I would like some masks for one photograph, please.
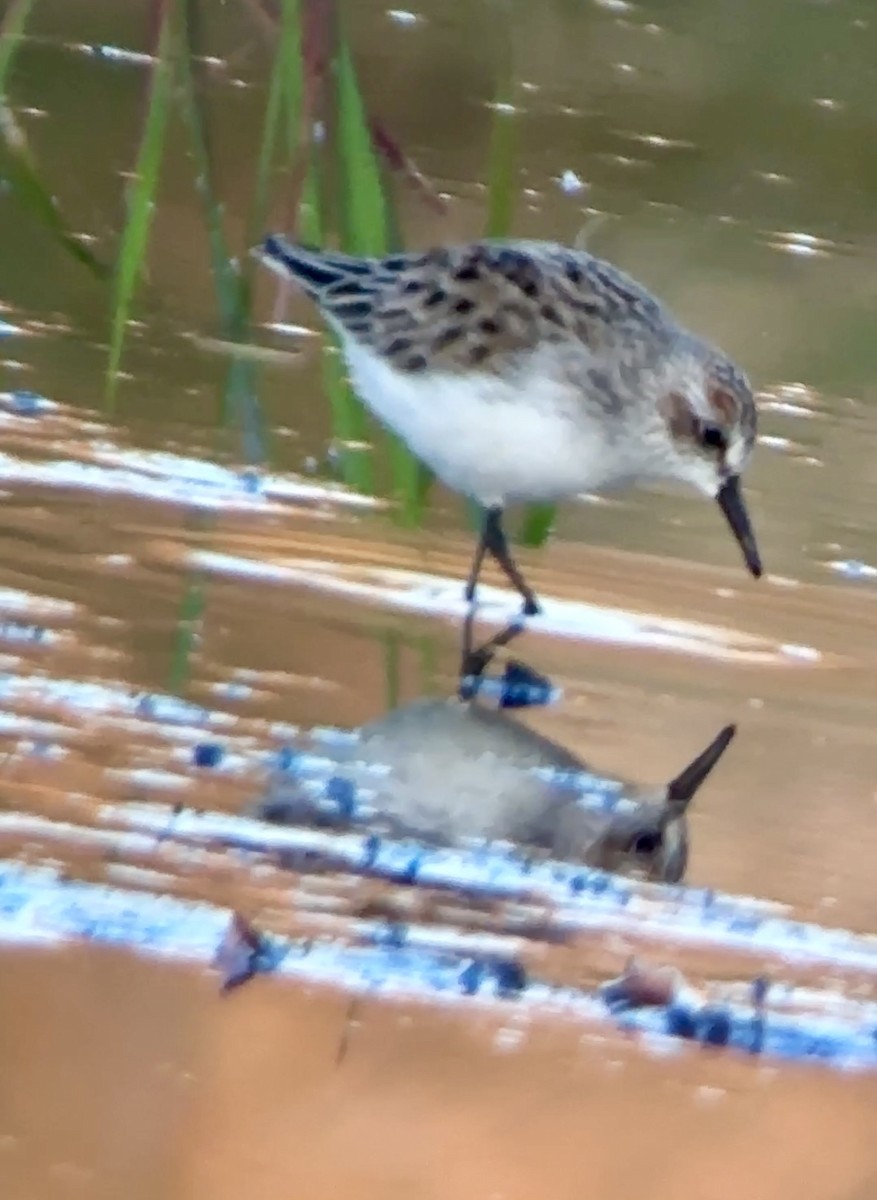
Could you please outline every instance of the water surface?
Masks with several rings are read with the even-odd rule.
[[[547,609],[516,649],[565,691],[561,704],[527,718],[599,767],[651,783],[667,779],[728,720],[739,736],[694,809],[691,883],[780,902],[792,916],[865,934],[875,930],[877,619],[877,393],[874,380],[873,15],[865,2],[673,3],[423,4],[408,15],[364,0],[348,9],[350,33],[373,107],[447,200],[443,217],[401,190],[403,228],[412,246],[476,235],[483,229],[486,152],[502,29],[510,30],[521,146],[517,234],[587,243],[654,288],[687,322],[740,359],[760,392],[762,439],[746,484],[768,574],[750,581],[718,513],[693,498],[636,493],[564,505],[550,546],[520,556]],[[255,756],[313,725],[355,726],[401,698],[454,687],[461,580],[473,543],[458,499],[437,490],[423,532],[400,531],[386,507],[347,493],[334,481],[317,339],[255,329],[254,340],[290,356],[262,367],[258,389],[269,449],[253,487],[248,445],[217,422],[225,359],[193,341],[218,333],[202,218],[180,127],[169,144],[144,287],[115,415],[102,411],[108,297],[2,192],[0,436],[0,727],[4,752],[0,808],[32,819],[0,827],[3,854],[134,887],[127,867],[158,869],[169,892],[241,907],[283,932],[308,924],[290,911],[289,880],[228,861],[197,867],[107,849],[75,834],[98,826],[101,804],[179,801],[236,813],[261,785]],[[334,1065],[349,998],[263,979],[220,1004],[211,973],[76,945],[61,952],[5,952],[0,988],[6,1085],[0,1092],[0,1166],[12,1197],[183,1196],[331,1194],[488,1197],[640,1194],[646,1169],[651,1196],[865,1198],[876,1176],[872,1081],[691,1053],[668,1060],[615,1040],[602,1046],[551,1014],[528,1021],[511,1049],[495,1036],[509,1016],[365,1002],[346,1059]],[[120,224],[146,76],[144,63],[87,53],[82,44],[146,50],[147,5],[43,3],[15,71],[11,99],[69,219],[109,256]],[[209,6],[219,176],[232,243],[241,253],[265,98],[265,51],[244,5]],[[183,695],[213,715],[188,725],[142,709],[142,694],[171,693],[182,600],[194,578],[204,595]],[[558,952],[534,946],[535,961],[569,979],[613,975],[631,947],[609,933]],[[215,738],[242,766],[212,773],[192,766],[192,742]],[[684,963],[712,981],[745,973],[740,962],[718,955]],[[514,601],[488,589],[485,629]],[[318,330],[313,310],[293,300],[287,320]],[[260,282],[258,321],[271,321],[273,283]],[[844,985],[873,998],[872,977]],[[841,970],[823,967],[817,981],[830,986]],[[361,885],[338,877],[338,895]]]

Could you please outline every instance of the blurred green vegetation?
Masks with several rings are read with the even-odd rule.
[[[242,8],[260,29],[269,79],[244,246],[235,254],[230,244],[217,176],[209,88],[205,86],[206,36],[212,8],[203,0],[152,0],[149,8],[150,50],[140,128],[125,192],[125,220],[118,238],[113,266],[107,269],[69,229],[5,101],[16,54],[37,0],[12,0],[0,29],[0,112],[5,173],[20,201],[73,258],[109,282],[109,338],[104,396],[108,412],[115,411],[128,332],[146,273],[150,236],[172,122],[180,118],[185,131],[208,249],[218,327],[229,358],[217,420],[238,429],[241,457],[253,467],[266,463],[268,449],[258,393],[258,355],[250,354],[254,259],[248,249],[262,238],[270,214],[284,209],[286,232],[317,245],[332,243],[352,254],[381,256],[404,248],[394,196],[394,177],[409,185],[426,204],[440,209],[438,198],[385,127],[370,113],[340,9],[332,0],[241,0]],[[347,485],[366,493],[388,495],[398,521],[414,528],[422,523],[433,479],[428,469],[393,435],[372,422],[346,378],[337,342],[327,331],[323,374],[339,471]],[[490,147],[486,212],[486,235],[499,238],[511,232],[517,188],[517,127],[512,100],[515,84],[509,40],[501,57]],[[185,590],[170,674],[175,687],[182,690],[203,600],[200,580],[193,578]],[[554,509],[540,505],[524,515],[523,538],[538,545],[548,536]],[[374,465],[376,448],[389,464],[389,481],[382,488]],[[281,317],[286,297],[280,282],[274,316]]]
[[[215,162],[209,89],[205,84],[205,45],[212,8],[205,0],[152,0],[149,10],[150,55],[141,124],[125,195],[125,219],[110,272],[67,228],[4,105],[5,152],[18,166],[6,172],[20,199],[70,253],[98,273],[111,276],[110,331],[105,393],[107,410],[115,408],[128,330],[145,273],[152,221],[157,206],[166,146],[172,121],[183,119],[208,246],[219,330],[231,357],[218,410],[222,424],[234,424],[240,432],[242,456],[253,465],[264,461],[268,450],[258,397],[257,357],[244,352],[250,341],[254,260],[247,250],[263,236],[268,218],[282,206],[287,231],[315,245],[334,243],[349,253],[379,256],[404,248],[394,196],[393,176],[409,184],[427,205],[441,207],[434,193],[387,130],[369,111],[339,6],[330,0],[241,0],[241,9],[261,33],[269,79],[250,209],[246,222],[247,244],[234,253],[229,243]],[[326,333],[324,378],[338,467],[345,483],[362,492],[388,494],[399,521],[414,527],[422,522],[432,482],[431,474],[396,437],[375,426],[348,384],[335,340]],[[515,87],[510,54],[502,55],[489,157],[486,230],[490,237],[510,234],[516,194],[516,121],[505,105]],[[12,0],[0,32],[0,93],[4,96],[15,53],[37,0]],[[545,540],[550,519],[542,509],[524,518],[527,541]],[[389,463],[389,481],[382,486],[375,469],[375,447]],[[280,285],[275,314],[281,314],[286,297]]]

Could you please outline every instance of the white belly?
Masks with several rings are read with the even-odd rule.
[[[513,501],[551,500],[617,483],[629,472],[606,435],[605,419],[588,419],[581,394],[562,381],[550,379],[535,370],[510,384],[490,374],[457,375],[401,374],[360,346],[348,344],[345,349],[354,388],[378,419],[397,434],[451,488],[472,497],[485,506]]]

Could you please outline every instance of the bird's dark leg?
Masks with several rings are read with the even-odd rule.
[[[478,690],[484,672],[492,660],[497,649],[507,645],[523,631],[523,623],[517,618],[477,649],[473,649],[472,640],[474,617],[474,611],[470,610],[464,622],[462,655],[460,670],[459,694],[461,699],[470,699]]]
[[[478,579],[485,555],[489,553],[521,596],[524,602],[523,615],[536,615],[540,610],[535,595],[526,583],[511,555],[502,525],[503,508],[496,506],[486,509],[483,525],[465,590],[466,599],[471,602],[474,598]]]
[[[465,598],[470,604],[474,601],[477,584],[483,562],[488,549],[487,542],[487,523],[486,514],[483,522],[465,589]]]
[[[486,509],[481,531],[465,591],[466,599],[471,603],[474,599],[480,571],[486,554],[491,555],[524,600],[523,615],[536,615],[540,610],[535,595],[525,582],[511,555],[502,525],[502,507],[497,506]],[[472,638],[475,609],[470,609],[464,623],[460,679],[460,696],[467,699],[475,694],[484,671],[493,658],[497,649],[508,644],[524,629],[519,617],[509,623],[503,630],[477,649],[473,649]]]

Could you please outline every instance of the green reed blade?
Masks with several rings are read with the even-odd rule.
[[[306,164],[297,201],[297,226],[303,240],[314,245],[324,245],[326,237],[328,199],[324,178],[324,156],[321,146],[314,143],[310,130],[319,113],[302,111],[305,82],[301,70],[307,74],[307,91],[313,100],[320,90],[321,63],[312,59],[304,60],[300,38],[290,49],[301,69],[294,75],[287,70],[287,97],[289,154],[291,160],[305,156]],[[334,437],[340,445],[339,463],[342,478],[347,485],[362,493],[373,494],[375,490],[373,463],[366,412],[348,381],[337,337],[327,330],[322,355],[322,375],[324,391],[329,399]],[[331,14],[325,7],[319,12],[310,10],[311,36],[318,42],[330,33]]]
[[[263,235],[267,216],[270,184],[282,121],[285,116],[291,154],[295,143],[295,132],[300,108],[301,86],[301,55],[298,0],[283,0],[280,17],[280,25],[270,79],[247,238],[248,249]]]
[[[290,131],[298,113],[301,90],[301,56],[298,0],[281,0],[277,37],[255,179],[253,200],[247,225],[246,244],[241,263],[239,281],[239,307],[235,332],[238,339],[242,341],[251,318],[253,285],[252,278],[255,261],[249,251],[263,235],[267,217],[271,178],[275,163],[276,152],[284,116]],[[242,372],[244,364],[239,359],[232,365],[232,372]],[[250,386],[243,395],[244,401],[248,395],[252,402],[255,396],[250,378]],[[263,430],[261,410],[258,415]],[[237,379],[229,380],[237,386]]]
[[[196,177],[196,187],[202,201],[207,232],[211,266],[216,289],[221,328],[226,337],[237,320],[239,304],[238,276],[230,258],[223,225],[222,208],[217,198],[214,183],[214,159],[205,107],[196,83],[196,67],[193,60],[198,51],[194,41],[197,24],[196,0],[181,0],[177,27],[178,51],[176,55],[178,92],[182,115],[190,137]]]
[[[205,598],[200,578],[195,577],[187,586],[182,598],[175,628],[174,640],[168,685],[169,690],[177,694],[182,692],[188,678],[192,653],[203,614],[205,603]]]
[[[399,632],[395,628],[390,628],[385,631],[384,638],[384,671],[386,706],[387,712],[398,708],[401,692],[401,675],[400,650],[401,640]]]
[[[231,258],[223,224],[223,207],[218,198],[214,182],[216,175],[206,107],[198,86],[198,42],[199,16],[197,0],[182,0],[177,28],[179,52],[176,57],[182,115],[190,136],[196,175],[196,185],[203,204],[211,266],[223,336],[231,343],[243,343],[248,332],[250,313],[250,279],[237,270]],[[228,370],[223,391],[223,410],[226,423],[234,416],[241,433],[244,456],[250,463],[264,462],[266,457],[264,423],[256,392],[254,362],[234,356]]]
[[[127,217],[117,255],[110,344],[106,378],[105,401],[107,409],[113,411],[126,327],[136,286],[142,273],[158,182],[169,112],[171,105],[174,72],[173,53],[173,18],[176,0],[167,0],[163,8],[155,60],[152,70],[145,121],[135,166],[135,172],[127,193]]]
[[[494,107],[489,155],[486,235],[495,239],[509,236],[512,226],[517,193],[516,176],[519,119],[514,109],[515,91],[512,56],[507,42],[504,57],[499,70]],[[516,539],[528,546],[539,547],[546,541],[554,524],[555,506],[550,504],[537,504],[526,507]],[[482,517],[479,509],[477,518],[479,525]],[[470,505],[470,520],[475,516]]]
[[[62,215],[56,200],[42,182],[24,133],[6,103],[9,76],[34,0],[13,0],[0,23],[0,174],[10,185],[15,196],[29,215],[41,223],[66,251],[87,267],[99,278],[107,277],[108,269],[72,232]]]
[[[516,195],[515,178],[515,167],[518,138],[518,119],[515,113],[508,110],[506,106],[510,103],[507,99],[498,99],[494,110],[488,164],[488,182],[486,236],[493,238],[508,237],[512,226]],[[499,89],[499,95],[503,97],[509,94],[506,86]]]
[[[324,222],[322,216],[323,210],[320,165],[319,157],[312,149],[301,195],[298,216],[301,235],[306,242],[315,245],[322,245],[325,235]]]
[[[11,112],[0,101],[0,174],[11,186],[13,193],[27,213],[45,227],[66,252],[88,268],[96,278],[107,279],[111,270],[71,230],[61,212],[57,202],[43,183],[21,128],[17,125]]]
[[[486,237],[504,238],[509,236],[512,227],[517,193],[516,172],[519,126],[519,116],[515,108],[516,88],[514,49],[511,33],[514,15],[512,4],[505,4],[505,20],[494,45],[494,52],[497,56],[493,111],[488,155]]]
[[[311,110],[320,90],[323,64],[312,55],[304,61],[302,20],[309,18],[311,39],[318,44],[328,34],[331,14],[327,8],[304,8],[298,0],[282,0],[279,14],[260,12],[270,22],[272,43],[275,49],[255,183],[248,244],[253,245],[263,235],[269,206],[270,181],[275,161],[277,143],[281,125],[285,134],[285,163],[291,174],[289,205],[293,230],[309,244],[322,245],[324,240],[323,202],[319,165],[319,148],[313,144],[312,130],[318,111],[305,111],[305,92]],[[334,436],[344,446],[340,459],[342,479],[351,487],[368,495],[374,492],[372,464],[365,413],[348,383],[338,353],[337,341],[327,334],[322,357],[323,386],[331,407]],[[304,5],[313,5],[313,0],[303,0]]]
[[[19,45],[33,4],[33,0],[11,0],[0,24],[0,95],[5,97],[7,93],[7,75]]]
[[[556,516],[556,505],[548,503],[536,503],[528,506],[523,517],[518,535],[518,539],[523,545],[533,547],[540,547],[547,541],[554,527]]]
[[[323,350],[322,367],[323,386],[330,403],[334,436],[341,445],[340,464],[342,478],[348,486],[364,494],[374,494],[375,488],[372,454],[369,444],[369,429],[365,410],[349,383],[341,356],[339,342],[334,334],[327,332]],[[298,215],[301,237],[312,245],[323,245],[325,234],[319,153],[311,146],[309,164],[302,190]]]
[[[344,249],[354,254],[369,255],[384,255],[390,250],[387,202],[355,69],[346,39],[341,35],[337,47],[336,74],[339,164],[342,188],[340,214]]]
[[[398,247],[398,233],[394,209],[377,152],[348,43],[342,33],[338,40],[336,59],[336,90],[338,161],[341,186],[340,209],[343,248],[353,254],[381,256]],[[397,516],[405,525],[416,525],[420,523],[432,480],[431,472],[413,456],[402,441],[393,434],[388,434],[392,480],[393,496],[397,503]]]
[[[337,137],[336,148],[340,183],[339,210],[342,248],[353,254],[382,255],[389,249],[386,204],[377,163],[372,152],[365,112],[349,48],[342,33],[338,38],[335,64]],[[332,361],[339,381],[343,379],[343,392],[334,385],[333,410],[335,417],[361,441],[368,439],[368,421],[360,401],[343,375],[339,356],[335,354]],[[342,438],[346,435],[336,428]]]

